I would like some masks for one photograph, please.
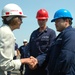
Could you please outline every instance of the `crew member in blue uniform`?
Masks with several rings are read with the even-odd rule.
[[[19,54],[18,51],[18,45],[19,44],[15,43],[15,54],[13,58],[14,59],[16,59]]]
[[[19,47],[19,51],[21,56],[19,57],[22,58],[27,58],[28,56],[28,51],[25,50],[25,48],[28,43],[26,39],[23,40],[23,45]],[[20,68],[20,74],[23,75],[24,67],[26,65],[22,64]]]
[[[48,16],[49,18],[48,13],[45,9],[42,9],[38,10],[38,11],[36,16],[39,27],[39,28],[35,30],[32,32],[28,46],[27,50],[28,49],[30,53],[30,56],[32,56],[37,60],[36,63],[35,65],[34,63],[34,68],[32,67],[27,67],[25,70],[25,75],[47,75],[47,71],[46,68],[47,64],[46,61],[45,63],[48,49],[48,46],[51,45],[51,44],[53,40],[56,36],[55,31],[47,27],[46,24],[48,20]]]
[[[47,75],[75,75],[75,28],[72,28],[71,24],[72,26],[72,21],[73,19],[71,14],[68,10],[64,9],[59,9],[59,10],[55,12],[54,19],[50,21],[52,22],[55,22],[55,24],[57,31],[61,32],[60,33],[53,42],[50,48],[50,53],[49,54],[50,58],[49,59],[48,70],[49,74]]]

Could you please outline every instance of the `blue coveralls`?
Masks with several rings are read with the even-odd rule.
[[[31,35],[30,40],[28,46],[29,44],[28,49],[30,52],[30,56],[33,56],[38,59],[38,67],[34,70],[32,70],[28,68],[25,69],[25,75],[47,75],[46,67],[47,65],[45,61],[46,61],[46,57],[48,49],[48,47],[56,36],[55,31],[47,27],[46,30],[42,31],[44,32],[39,32],[39,29],[38,29],[34,31],[33,32]]]
[[[50,48],[50,52],[49,55],[50,57],[48,67],[49,75],[75,75],[75,29],[74,29],[70,26],[68,27],[59,34],[52,44]]]

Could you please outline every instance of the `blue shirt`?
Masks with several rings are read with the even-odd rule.
[[[25,70],[25,75],[47,75],[47,73],[45,69],[47,64],[46,64],[45,60],[46,62],[46,56],[47,54],[48,48],[51,44],[54,38],[56,37],[55,32],[55,31],[47,27],[46,30],[42,31],[44,32],[39,32],[39,29],[38,29],[34,31],[33,32],[31,35],[29,43],[28,49],[30,52],[30,56],[35,56],[33,57],[37,58],[38,62],[38,67],[34,70],[32,70],[28,68]]]
[[[50,48],[50,53],[49,54],[50,58],[48,59],[50,60],[48,66],[49,75],[75,75],[75,29],[74,29],[70,26],[68,27],[59,34],[56,38],[52,44]]]
[[[27,47],[24,45],[23,45],[19,47],[20,55],[21,53],[21,58],[25,58],[28,57],[28,52],[25,48]]]
[[[15,44],[15,50],[19,49],[18,48],[18,44],[16,42]]]

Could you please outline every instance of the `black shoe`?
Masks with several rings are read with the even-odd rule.
[[[20,74],[23,75],[23,71],[20,71]]]

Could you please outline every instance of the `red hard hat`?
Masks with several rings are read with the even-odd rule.
[[[38,19],[48,19],[49,15],[48,17],[48,13],[45,9],[41,9],[39,10],[38,11],[36,17]]]

